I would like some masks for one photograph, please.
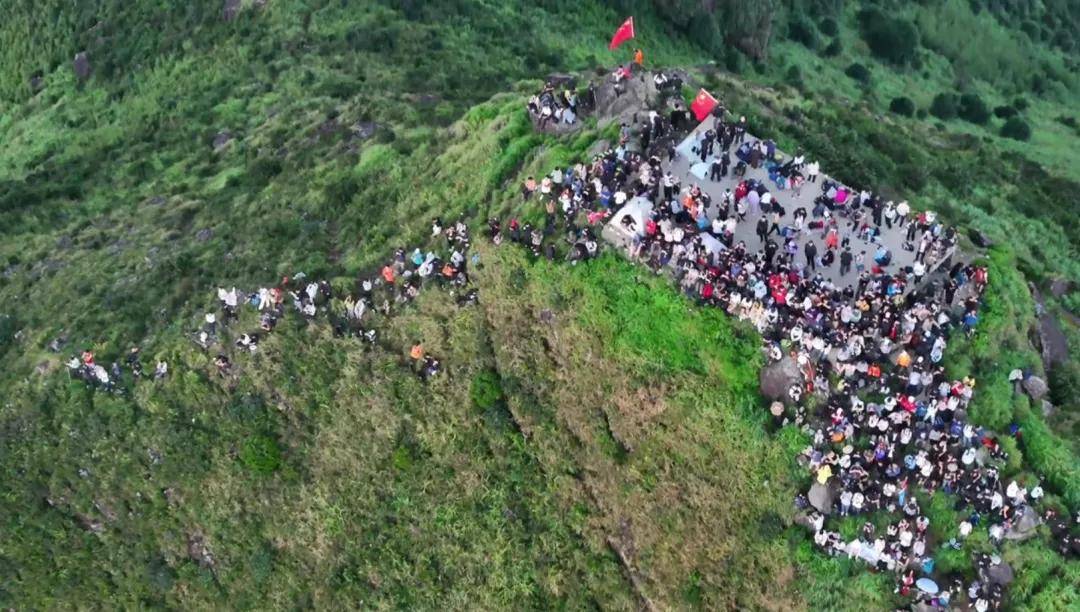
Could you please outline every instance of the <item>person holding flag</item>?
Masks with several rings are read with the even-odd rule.
[[[635,37],[633,18],[632,16],[627,18],[625,22],[617,29],[613,36],[609,45],[609,50],[614,50],[625,41],[632,39]]]

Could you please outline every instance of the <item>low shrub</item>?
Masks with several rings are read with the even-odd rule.
[[[822,52],[823,57],[835,57],[841,55],[843,48],[839,38],[834,38]]]
[[[255,435],[245,441],[240,452],[241,462],[251,471],[262,474],[272,473],[280,467],[282,458],[280,448],[275,440],[267,436]]]
[[[819,40],[817,32],[812,22],[800,16],[793,17],[788,26],[788,38],[794,42],[799,43],[811,50],[818,48]]]
[[[971,93],[967,93],[960,96],[957,112],[958,116],[965,120],[978,125],[982,125],[988,122],[990,117],[990,111],[982,99],[977,94]]]
[[[822,34],[829,36],[836,36],[839,31],[839,27],[837,21],[830,17],[828,17],[821,20],[818,25],[818,28]]]
[[[913,23],[907,20],[888,16],[876,9],[870,9],[860,12],[859,19],[863,38],[865,39],[873,55],[887,62],[897,65],[905,65],[910,63],[915,59],[916,51],[919,45],[919,32]]]
[[[956,117],[958,110],[958,101],[955,94],[948,92],[938,93],[933,100],[929,109],[929,113],[942,120],[948,120]]]
[[[902,96],[893,99],[890,103],[889,109],[892,113],[907,117],[912,117],[915,113],[915,106],[913,101],[909,98]]]
[[[1030,125],[1018,116],[1014,116],[1009,118],[1003,125],[999,134],[1004,137],[1022,141],[1026,141],[1030,139],[1031,131]]]
[[[1017,110],[1013,107],[1009,105],[1001,105],[994,108],[994,115],[999,118],[1006,119],[1013,116],[1017,115]]]
[[[869,84],[872,75],[869,69],[864,65],[860,63],[853,63],[845,70],[845,74],[854,80],[863,84]]]
[[[471,385],[470,394],[471,398],[476,406],[482,409],[489,409],[502,399],[503,395],[503,391],[498,374],[490,370],[485,370],[477,375],[473,380]]]

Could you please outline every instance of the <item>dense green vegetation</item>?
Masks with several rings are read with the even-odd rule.
[[[986,252],[964,245],[991,265],[991,284],[979,333],[949,350],[949,369],[979,379],[975,417],[994,428],[1018,423],[1025,432],[1009,469],[1046,477],[1050,503],[1080,507],[1080,367],[1074,357],[1048,371],[1029,340],[1038,323],[1029,283],[1041,289],[1075,356],[1080,351],[1077,225],[1080,9],[1069,1],[939,0],[845,3],[838,0],[543,2],[239,2],[227,20],[222,1],[168,2],[11,2],[0,28],[0,236],[1,470],[0,605],[17,608],[113,607],[633,608],[642,595],[665,607],[884,609],[894,604],[890,578],[814,552],[802,530],[790,527],[789,503],[803,477],[790,459],[805,442],[794,430],[767,435],[756,394],[757,342],[752,333],[716,313],[694,311],[671,288],[612,255],[576,269],[531,262],[518,251],[481,246],[480,308],[460,310],[446,294],[426,293],[414,307],[378,323],[384,336],[376,348],[334,337],[326,324],[286,323],[226,379],[189,338],[217,285],[255,286],[301,270],[345,288],[383,262],[393,248],[420,243],[432,216],[482,218],[517,210],[516,182],[578,158],[610,130],[597,126],[562,140],[534,133],[521,104],[548,71],[592,70],[627,58],[605,49],[613,27],[633,13],[649,65],[694,67],[692,76],[789,151],[799,145],[846,181],[875,186],[986,234],[997,246]],[[1062,562],[1041,536],[1004,550],[1019,575],[1009,600],[1017,609],[1050,610],[1077,606],[1080,564]],[[171,364],[172,376],[119,397],[91,392],[62,373],[65,356],[88,346],[110,361],[135,344]],[[1057,413],[1051,418],[1008,387],[1006,374],[1016,366],[1048,376]],[[426,386],[408,371],[406,353],[418,339],[447,363],[447,375]],[[941,562],[964,572],[976,540]],[[86,81],[75,77],[71,57],[85,50],[92,71]]]

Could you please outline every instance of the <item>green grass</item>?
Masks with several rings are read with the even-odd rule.
[[[1035,408],[1004,394],[999,379],[1013,366],[1039,367],[1027,337],[1035,318],[1026,283],[1080,278],[1071,200],[1077,191],[1076,133],[1055,118],[1076,113],[1067,54],[1049,40],[1068,29],[1065,11],[1051,2],[1036,42],[1023,42],[1001,17],[967,16],[960,2],[941,5],[979,28],[966,39],[995,42],[992,55],[938,42],[920,51],[921,69],[891,69],[869,58],[854,25],[855,6],[791,2],[798,11],[837,17],[844,52],[827,59],[783,39],[785,11],[760,3],[724,3],[708,15],[700,3],[486,2],[271,2],[225,23],[217,0],[12,4],[0,31],[0,301],[2,521],[0,605],[19,608],[105,607],[244,608],[637,608],[643,595],[664,608],[893,608],[890,578],[814,552],[805,534],[788,526],[791,497],[807,476],[791,459],[807,441],[790,428],[769,437],[755,386],[760,358],[755,334],[716,312],[699,310],[662,280],[611,256],[575,268],[532,262],[515,249],[482,249],[481,307],[460,310],[446,294],[429,293],[396,317],[375,320],[383,337],[374,349],[333,337],[327,325],[286,322],[226,379],[189,339],[219,285],[256,286],[302,270],[345,288],[380,266],[395,247],[421,244],[434,218],[538,217],[537,203],[522,208],[516,187],[522,178],[577,160],[615,125],[561,139],[533,134],[522,104],[549,72],[609,67],[632,50],[606,51],[612,28],[633,13],[648,66],[730,66],[741,73],[691,74],[789,150],[797,143],[846,180],[876,184],[987,233],[1001,245],[990,254],[992,284],[980,333],[949,348],[949,368],[980,378],[974,415],[992,425],[1018,421],[1025,432],[1011,470],[1046,476],[1051,503],[1077,505],[1077,456],[1060,432],[1070,414],[1046,425]],[[1028,146],[996,137],[998,118],[985,127],[885,115],[890,99],[903,92],[924,109],[939,90],[975,90],[993,107],[1021,92],[1015,65],[1000,75],[986,66],[1019,49],[1047,84],[1023,113],[1035,131]],[[167,359],[173,375],[120,397],[94,393],[65,376],[62,360],[88,346],[103,360],[117,359],[134,343],[143,347],[145,365]],[[1020,609],[1060,609],[1076,602],[1076,563],[1061,563],[1042,541],[1005,550],[1021,576],[1010,603]],[[768,61],[754,63],[733,49],[729,24],[775,18]],[[446,364],[446,375],[425,386],[408,368],[407,349],[419,339]],[[843,73],[853,61],[870,66],[872,87],[863,90]],[[69,62],[88,49],[94,76],[77,84]],[[200,539],[216,560],[212,569],[193,558],[190,543]],[[355,138],[352,125],[375,123],[370,140]],[[234,138],[220,153],[211,144],[221,130]],[[799,88],[782,80],[793,65],[803,74]],[[46,347],[61,335],[69,342],[60,355]],[[31,93],[28,80],[38,73],[44,87]],[[247,312],[235,332],[257,324]],[[1075,305],[1074,292],[1052,307]],[[629,571],[611,547],[628,553]]]

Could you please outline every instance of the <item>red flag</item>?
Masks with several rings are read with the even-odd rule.
[[[690,107],[698,121],[703,121],[712,111],[718,104],[717,100],[708,92],[704,89],[700,89],[698,93]]]
[[[633,17],[631,16],[616,30],[609,45],[609,50],[613,50],[626,41],[635,37],[633,21]]]

